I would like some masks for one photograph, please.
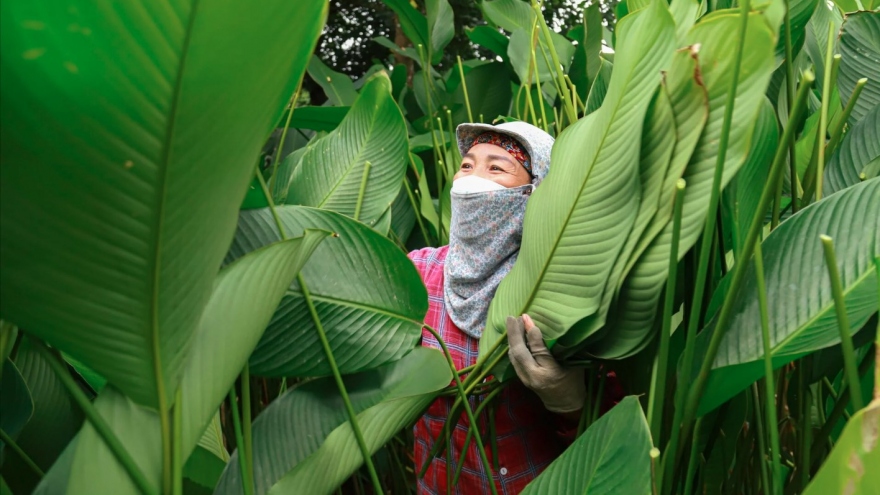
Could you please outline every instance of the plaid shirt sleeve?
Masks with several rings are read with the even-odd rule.
[[[488,414],[494,414],[496,444],[494,453],[490,444],[485,446],[490,459],[497,459],[487,474],[474,442],[468,442],[468,449],[463,455],[469,424],[466,415],[462,414],[453,430],[448,451],[432,459],[428,459],[435,440],[441,434],[455,398],[439,397],[414,426],[414,447],[415,469],[417,474],[427,462],[428,468],[424,477],[418,480],[418,494],[445,494],[449,485],[453,494],[481,494],[490,492],[488,483],[494,483],[498,493],[517,494],[558,456],[573,438],[575,426],[560,423],[561,418],[546,411],[538,398],[518,381],[514,381],[502,391],[478,418],[480,433],[488,432]],[[479,341],[461,332],[450,319],[445,307],[443,295],[443,265],[448,247],[419,249],[409,255],[422,277],[428,291],[429,309],[424,321],[439,333],[448,347],[454,363],[459,370],[477,361]],[[439,343],[429,332],[423,331],[422,346],[440,349]],[[470,399],[471,407],[476,410],[484,397]],[[453,474],[460,469],[461,473],[456,483],[452,483]]]

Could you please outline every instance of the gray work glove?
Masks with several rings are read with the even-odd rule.
[[[508,316],[506,323],[508,334],[509,349],[508,356],[518,376],[524,385],[536,393],[550,412],[567,413],[579,410],[583,407],[586,395],[583,369],[579,368],[564,369],[553,357],[545,345],[541,331],[534,324],[528,314],[518,318]]]

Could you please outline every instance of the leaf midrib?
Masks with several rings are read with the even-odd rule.
[[[352,159],[341,176],[328,192],[317,206],[317,208],[322,208],[333,195],[338,188],[351,173],[361,158],[365,147],[364,143],[368,142],[373,134],[378,115],[383,108],[377,108],[376,111],[372,112],[369,121],[369,131],[363,140],[359,143],[357,155]],[[382,107],[387,103],[384,99],[376,107]],[[342,126],[332,133],[339,135]],[[331,145],[333,139],[324,142]],[[315,153],[310,148],[309,153]]]
[[[164,216],[168,192],[167,182],[169,165],[171,161],[171,152],[178,116],[185,69],[189,49],[200,0],[193,0],[192,7],[184,36],[172,98],[170,111],[163,144],[158,181],[159,190],[155,220],[155,226],[156,238],[154,243],[150,335],[156,391],[160,414],[164,414],[167,409],[167,401],[162,366],[159,318],[159,287],[160,287]]]
[[[394,313],[386,309],[371,305],[334,297],[315,294],[314,292],[310,292],[311,299],[315,301],[321,301],[338,305],[372,312],[381,315],[417,325],[422,325],[422,321],[417,321],[400,314]],[[285,296],[303,297],[302,292],[289,289],[285,292]]]
[[[778,355],[787,355],[784,353],[780,353],[785,347],[803,333],[804,330],[811,327],[820,318],[834,308],[833,298],[829,303],[818,310],[813,317],[804,322],[804,324],[797,326],[795,331],[790,333],[787,337],[780,341],[771,351],[771,357],[775,357]],[[857,277],[849,287],[845,289],[843,295],[845,301],[847,296],[857,289],[864,281],[875,272],[869,268],[863,272],[861,276]],[[720,369],[725,367],[755,362],[763,359],[763,352],[756,358],[734,363],[729,363],[723,366],[713,367],[713,369]]]
[[[549,254],[546,258],[536,282],[533,286],[531,293],[522,308],[522,312],[526,312],[534,300],[539,290],[540,283],[545,277],[550,263],[559,245],[578,203],[577,198],[574,203],[567,213],[562,230],[555,240]],[[624,90],[613,107],[613,111],[603,133],[591,163],[590,169],[583,181],[579,189],[577,197],[579,199],[595,167],[597,158],[604,146],[607,136],[624,100],[623,96],[629,92]],[[635,64],[627,74],[625,88],[629,87],[630,82],[638,64]],[[645,60],[648,57],[642,57],[641,60]]]

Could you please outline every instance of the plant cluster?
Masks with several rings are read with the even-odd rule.
[[[584,6],[579,26],[558,34],[537,1],[487,0],[477,4],[486,23],[465,29],[466,37],[494,58],[451,61],[447,49],[456,29],[449,0],[425,0],[423,13],[407,0],[383,0],[409,41],[376,40],[407,63],[377,63],[358,81],[332,70],[314,53],[328,8],[326,0],[267,1],[258,10],[242,2],[74,2],[66,10],[13,0],[0,6],[0,97],[0,359],[0,493],[410,493],[423,466],[413,466],[407,432],[426,407],[440,394],[457,397],[449,423],[466,414],[483,464],[494,469],[493,400],[511,379],[503,318],[530,313],[559,361],[588,369],[589,391],[576,442],[526,489],[528,493],[878,493],[880,484],[880,387],[877,377],[880,235],[880,15],[872,0],[716,0],[627,0],[617,5],[615,31],[605,28],[599,3]],[[460,157],[455,135],[456,124],[525,120],[556,136],[550,173],[528,202],[520,257],[494,298],[476,365],[456,371],[449,354],[418,347],[428,295],[406,251],[447,243],[451,215],[449,191]],[[604,416],[591,398],[602,395],[608,370],[613,370],[630,395]],[[304,105],[300,92],[305,74],[326,93],[324,106]],[[433,454],[448,455],[441,437]]]

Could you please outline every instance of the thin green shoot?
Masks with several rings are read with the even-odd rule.
[[[851,398],[854,411],[858,411],[864,407],[863,398],[861,391],[861,386],[856,368],[856,360],[846,308],[843,287],[837,263],[833,239],[826,235],[820,235],[826,261],[837,318],[843,356],[845,374],[849,387],[852,391]]]
[[[238,458],[241,475],[242,490],[245,495],[253,495],[254,491],[254,486],[247,460],[243,452],[245,443],[243,435],[240,415],[238,405],[237,395],[235,391],[235,383],[230,390],[229,395],[230,408],[231,412],[236,443],[240,450]]]
[[[825,148],[828,120],[828,111],[830,96],[832,70],[828,70],[832,67],[833,62],[834,32],[834,23],[829,20],[828,37],[826,51],[825,68],[823,83],[819,125],[817,140],[819,144],[815,182],[816,186],[816,201],[820,200],[822,196],[824,167],[825,167]]]
[[[461,57],[457,55],[457,62],[461,83],[469,122],[473,122],[473,116],[469,100],[469,96],[462,62]]]
[[[768,311],[761,242],[755,244],[755,264],[761,324],[764,359],[765,408],[766,422],[770,440],[772,484],[772,490],[767,490],[772,494],[782,494],[782,484],[780,459],[781,455],[779,435],[776,426],[778,424],[775,401],[776,394],[775,390],[772,357],[772,347],[770,337]]]
[[[665,405],[670,336],[672,329],[672,317],[674,312],[675,292],[677,277],[678,255],[684,194],[686,183],[685,179],[679,179],[676,184],[676,189],[674,194],[673,225],[668,266],[668,275],[665,293],[661,331],[658,350],[654,360],[653,373],[649,394],[648,411],[647,417],[652,437],[659,444],[662,435],[663,413]]]
[[[44,472],[32,459],[1,427],[0,430],[0,439],[4,444],[12,449],[15,453],[39,478],[43,478],[46,474]]]

